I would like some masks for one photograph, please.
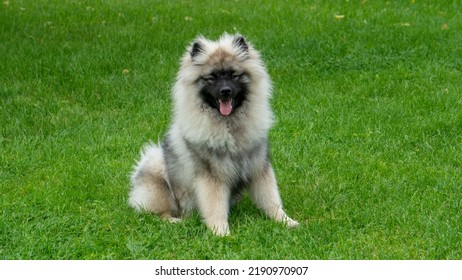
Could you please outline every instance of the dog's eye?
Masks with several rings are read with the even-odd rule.
[[[233,80],[239,80],[241,78],[242,74],[233,74],[232,77]]]
[[[203,79],[208,82],[214,82],[216,79],[216,77],[211,75],[209,76],[204,76]]]

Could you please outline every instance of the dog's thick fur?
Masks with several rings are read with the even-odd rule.
[[[269,102],[271,95],[271,81],[257,51],[242,36],[225,34],[217,41],[211,41],[199,36],[190,46],[182,59],[180,68],[173,91],[174,107],[172,124],[164,141],[160,146],[151,144],[145,147],[141,157],[131,177],[132,187],[129,197],[129,204],[136,209],[153,212],[173,221],[177,221],[195,209],[199,211],[206,225],[216,234],[221,236],[229,234],[228,213],[231,205],[238,201],[243,190],[247,188],[252,199],[266,214],[290,227],[299,224],[287,216],[283,209],[273,169],[269,159],[268,132],[273,122],[273,117]]]

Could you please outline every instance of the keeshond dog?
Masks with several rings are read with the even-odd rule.
[[[207,226],[217,235],[222,236],[229,235],[228,216],[230,207],[238,201],[243,191],[247,189],[253,202],[270,217],[291,227],[299,224],[285,214],[283,208],[274,172],[269,157],[268,132],[273,123],[273,115],[270,107],[271,81],[257,50],[240,35],[232,35],[224,34],[217,42],[201,37],[196,38],[189,46],[181,61],[181,65],[173,90],[173,120],[164,141],[160,145],[148,144],[144,149],[131,177],[132,188],[129,197],[129,204],[137,210],[155,213],[173,222],[179,221],[193,210],[198,210]]]

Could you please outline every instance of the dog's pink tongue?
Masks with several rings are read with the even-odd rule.
[[[232,106],[231,99],[223,99],[225,100],[219,99],[219,102],[220,112],[223,116],[227,116],[231,114],[232,110]]]

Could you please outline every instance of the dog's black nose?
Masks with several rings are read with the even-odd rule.
[[[224,88],[223,86],[220,90],[220,95],[223,97],[229,97],[231,95],[232,91],[230,87],[226,86]]]

